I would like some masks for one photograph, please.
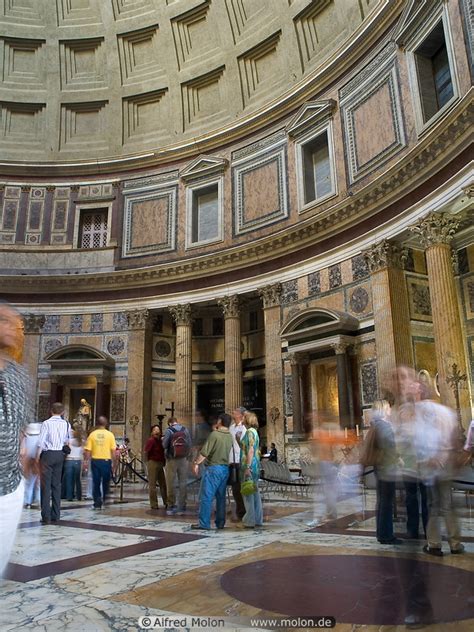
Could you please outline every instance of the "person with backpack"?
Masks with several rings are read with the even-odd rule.
[[[192,444],[190,433],[186,427],[178,423],[177,419],[172,417],[168,419],[168,427],[163,438],[163,447],[165,452],[166,460],[167,500],[167,515],[184,515],[186,504],[188,469],[188,457],[190,453]],[[179,488],[178,497],[178,501],[176,504],[175,485],[175,481],[177,475]]]

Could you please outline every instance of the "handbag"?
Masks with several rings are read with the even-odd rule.
[[[227,482],[226,486],[232,486],[237,484],[239,479],[239,471],[240,467],[238,463],[235,462],[235,451],[233,446],[232,450],[234,462],[229,465],[229,473]]]
[[[69,444],[67,443],[66,443],[62,446],[62,450],[63,454],[67,456],[68,455],[71,453],[71,449]],[[67,426],[68,430],[68,435],[69,433],[69,423],[66,421]]]
[[[254,494],[257,490],[257,486],[255,482],[251,479],[247,479],[241,483],[241,487],[240,490],[242,495],[244,496],[248,496]]]
[[[370,466],[376,466],[380,464],[384,453],[379,448],[377,444],[377,435],[375,426],[371,425],[369,429],[360,450],[360,464],[365,467]]]

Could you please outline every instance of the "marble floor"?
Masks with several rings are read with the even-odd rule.
[[[145,619],[140,629],[139,618],[145,616],[165,629],[214,629],[237,630],[277,629],[276,619],[288,617],[335,617],[337,632],[357,630],[390,631],[406,629],[404,621],[414,599],[421,599],[431,614],[424,623],[427,630],[462,632],[474,629],[474,516],[463,494],[456,494],[466,554],[451,556],[446,542],[444,558],[429,557],[422,552],[423,541],[406,541],[400,546],[379,545],[374,538],[374,493],[349,495],[338,503],[338,519],[309,524],[324,513],[321,499],[267,492],[263,529],[245,529],[228,519],[225,530],[204,532],[190,530],[196,519],[196,504],[191,501],[184,516],[167,516],[163,509],[151,511],[143,486],[130,484],[125,491],[126,503],[112,502],[103,511],[93,511],[89,502],[64,503],[60,523],[42,526],[38,510],[25,508],[5,580],[0,580],[0,632],[31,630],[49,632],[133,631],[147,628]],[[399,507],[396,531],[403,535],[404,527],[403,507]],[[293,629],[310,629],[295,619]],[[217,618],[206,627],[205,617]],[[195,628],[191,618],[202,617]]]

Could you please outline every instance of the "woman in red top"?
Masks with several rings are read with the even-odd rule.
[[[144,452],[146,456],[147,462],[149,493],[150,504],[152,509],[158,509],[158,503],[156,487],[158,482],[163,502],[166,509],[167,493],[167,488],[164,468],[166,460],[162,443],[162,437],[159,425],[154,425],[151,430],[151,436],[147,441],[144,448]]]

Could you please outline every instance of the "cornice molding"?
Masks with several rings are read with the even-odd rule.
[[[469,138],[474,107],[470,91],[446,117],[420,143],[395,165],[359,193],[322,212],[276,234],[223,251],[176,262],[132,270],[118,271],[94,275],[0,276],[0,283],[5,293],[58,293],[95,292],[178,283],[205,275],[209,276],[262,263],[314,244],[340,232],[352,225],[365,221],[399,198],[415,189],[422,182],[437,171],[439,165],[444,166],[464,149]]]

